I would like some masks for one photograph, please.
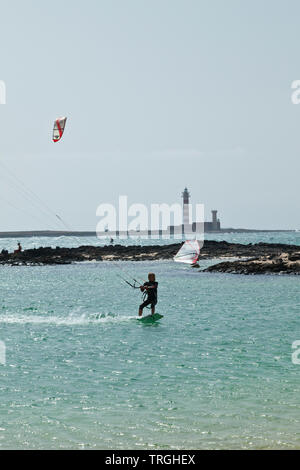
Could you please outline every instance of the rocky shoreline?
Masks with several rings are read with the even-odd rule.
[[[75,262],[94,261],[140,261],[171,260],[179,249],[182,243],[175,243],[167,245],[128,246],[118,245],[109,245],[101,247],[91,246],[81,246],[76,248],[46,247],[25,250],[21,252],[11,254],[3,250],[0,254],[0,265],[51,265],[70,264]],[[300,273],[300,247],[292,245],[260,243],[247,245],[206,240],[201,250],[200,261],[204,259],[225,258],[239,258],[239,261],[228,261],[216,264],[206,269],[205,272],[224,272],[250,274],[263,273],[276,273],[280,272],[293,273]]]
[[[248,275],[255,274],[300,274],[300,251],[290,253],[284,252],[278,255],[274,255],[264,256],[257,258],[245,260],[229,261],[216,264],[208,268],[203,272],[216,272],[236,274],[244,274]]]

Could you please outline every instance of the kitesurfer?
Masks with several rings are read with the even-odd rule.
[[[140,285],[140,290],[146,294],[147,294],[147,297],[145,301],[140,305],[139,310],[139,316],[142,316],[143,310],[143,309],[149,305],[151,305],[151,312],[153,316],[155,312],[155,306],[157,303],[157,296],[158,282],[156,282],[154,273],[149,273],[148,276],[148,282],[145,282],[141,287]]]

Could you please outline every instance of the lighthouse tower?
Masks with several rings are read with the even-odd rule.
[[[190,194],[187,188],[185,188],[182,194],[183,202],[183,223],[185,227],[188,227],[190,223],[190,205],[189,207],[190,201],[189,203],[190,198]]]

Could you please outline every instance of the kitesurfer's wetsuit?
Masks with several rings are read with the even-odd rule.
[[[158,282],[152,282],[148,281],[150,282],[145,282],[143,286],[147,288],[147,287],[151,287],[148,289],[146,289],[147,295],[147,299],[140,305],[140,309],[142,309],[148,306],[149,305],[151,305],[151,308],[154,308],[157,303],[157,294]]]

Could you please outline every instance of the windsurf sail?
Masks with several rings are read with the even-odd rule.
[[[187,240],[182,246],[174,258],[174,261],[183,263],[191,265],[197,263],[199,257],[200,251],[200,244],[198,240]]]
[[[67,118],[65,117],[59,117],[61,118],[57,118],[54,123],[53,134],[53,138],[52,136],[53,142],[57,142],[60,141],[63,135],[65,128]]]

